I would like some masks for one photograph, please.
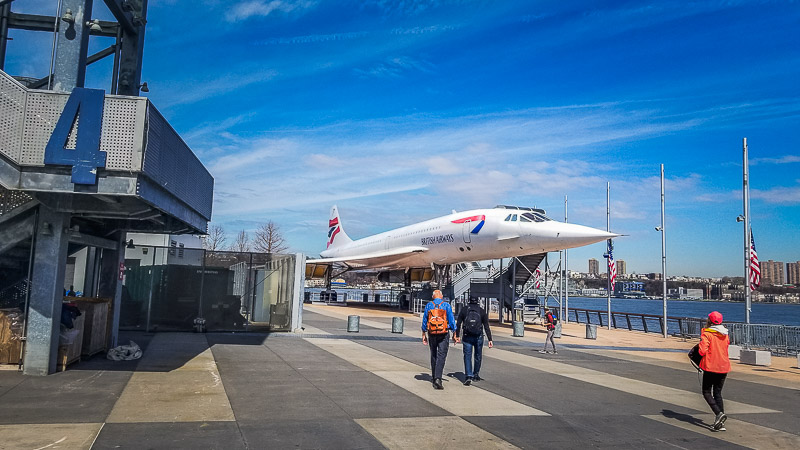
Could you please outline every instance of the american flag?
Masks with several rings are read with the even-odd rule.
[[[614,261],[613,256],[612,250],[613,246],[609,239],[608,246],[608,265],[609,271],[610,287],[612,291],[615,286],[615,281],[617,273],[616,269],[616,265]]]
[[[760,264],[757,255],[751,228],[751,233],[750,262],[750,286],[751,290],[757,289],[760,285],[761,274],[760,273]]]
[[[537,289],[541,288],[540,287],[541,270],[538,268],[537,268],[534,273],[535,287]]]

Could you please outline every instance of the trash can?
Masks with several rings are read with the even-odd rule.
[[[524,322],[522,321],[513,321],[512,324],[513,332],[512,336],[515,337],[523,337],[524,335]]]
[[[398,333],[402,334],[403,332],[404,323],[404,319],[401,317],[393,317],[392,320],[392,333]]]
[[[356,315],[349,315],[348,318],[347,331],[350,332],[358,332],[359,328],[360,316]]]
[[[562,334],[562,324],[559,320],[555,325],[554,334],[554,338],[560,338]]]
[[[591,339],[596,340],[597,338],[597,325],[595,324],[586,324],[586,339]]]

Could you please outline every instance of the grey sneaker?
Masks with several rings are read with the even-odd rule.
[[[539,350],[539,353],[545,354],[546,353],[550,353],[545,350]]]
[[[722,428],[724,424],[727,419],[727,417],[724,412],[721,412],[716,415],[715,420],[713,425],[713,429],[718,431]]]
[[[464,382],[463,384],[466,386],[470,386],[472,383],[472,379],[468,377]]]

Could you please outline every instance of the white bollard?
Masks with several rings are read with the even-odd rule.
[[[767,351],[752,350],[746,349],[741,350],[740,362],[744,364],[763,366],[771,366],[771,353]]]

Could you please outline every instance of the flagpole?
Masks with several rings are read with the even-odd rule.
[[[565,248],[564,253],[564,262],[565,284],[565,318],[567,323],[569,322],[568,317],[569,312],[568,307],[569,298],[568,285],[569,281],[568,264],[568,260],[567,251]],[[568,223],[567,204],[567,195],[565,195],[565,223]]]
[[[746,342],[747,347],[750,343],[750,334],[749,330],[751,307],[751,293],[750,270],[751,241],[749,189],[748,149],[746,136],[743,140],[743,202],[744,216],[745,262],[745,300],[746,304],[745,321],[747,325]]]
[[[607,305],[608,317],[607,315],[608,322],[607,326],[610,331],[611,327],[611,274],[609,261],[611,261],[612,253],[608,253],[607,264]],[[607,182],[607,231],[610,232],[610,182]],[[607,251],[612,252],[612,240],[608,238],[607,245]]]
[[[663,290],[662,294],[663,300],[663,314],[664,318],[663,327],[663,333],[665,339],[668,335],[667,330],[667,291],[666,268],[666,257],[665,234],[665,196],[664,173],[664,165],[661,163],[661,226],[660,226],[662,245],[662,276]]]

